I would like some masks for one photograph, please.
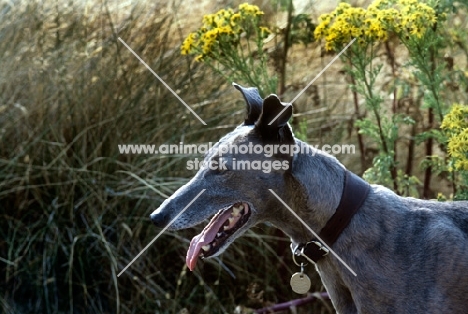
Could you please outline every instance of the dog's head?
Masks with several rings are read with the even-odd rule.
[[[168,228],[173,230],[191,227],[211,218],[208,224],[201,233],[192,239],[187,255],[187,265],[192,271],[199,256],[208,257],[220,254],[238,237],[255,224],[266,221],[279,224],[283,218],[275,207],[282,206],[269,190],[271,189],[287,200],[285,177],[290,170],[292,160],[291,147],[296,143],[288,122],[292,114],[292,106],[281,102],[276,95],[271,95],[262,100],[256,88],[247,88],[233,84],[243,95],[247,105],[247,117],[242,124],[219,140],[204,156],[204,165],[193,178],[162,203],[160,207],[151,214],[151,219],[158,227],[164,227],[170,224]],[[270,215],[272,211],[278,214],[275,218]]]

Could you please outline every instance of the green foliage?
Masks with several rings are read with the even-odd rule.
[[[459,104],[454,104],[449,112],[444,118],[441,127],[447,137],[447,141],[448,153],[451,159],[448,164],[448,171],[452,172],[455,182],[458,187],[454,196],[455,199],[468,199],[468,106]]]
[[[291,27],[289,45],[297,44],[301,43],[306,46],[311,43],[315,41],[314,33],[315,29],[315,25],[309,15],[305,14],[298,14],[293,16],[292,15],[291,23]]]
[[[320,16],[315,32],[316,39],[325,39],[325,50],[340,51],[353,38],[357,38],[357,44],[352,45],[343,55],[347,72],[353,79],[352,90],[363,97],[366,107],[370,114],[356,121],[355,126],[377,149],[379,153],[373,158],[372,167],[366,170],[364,175],[369,181],[386,185],[402,195],[415,195],[420,181],[411,172],[413,145],[423,144],[427,155],[421,164],[421,169],[425,171],[423,197],[429,197],[431,188],[430,183],[433,174],[445,176],[447,169],[439,158],[434,158],[433,153],[435,143],[445,153],[446,135],[438,128],[449,105],[443,101],[443,86],[453,79],[453,75],[459,75],[459,71],[447,71],[447,65],[444,61],[444,51],[451,43],[446,35],[448,31],[444,26],[449,9],[453,7],[453,3],[423,2],[412,0],[376,0],[365,9],[353,7],[346,3],[340,3],[333,12]],[[397,78],[397,66],[390,42],[390,38],[397,38],[406,49],[409,61],[402,65],[402,70],[408,69],[418,83],[418,91],[422,96],[422,101],[416,110],[417,114],[409,115],[408,111],[415,109],[410,107],[403,113],[399,109],[394,98],[391,110],[384,103],[384,92],[377,85],[382,79],[381,71],[383,65],[378,57],[384,45],[392,71],[393,83],[389,85],[388,93],[396,97],[399,89],[408,95],[408,82]],[[418,133],[413,133],[410,142],[411,150],[408,151],[406,170],[403,171],[397,149],[402,137],[402,131],[421,124],[428,125]],[[421,111],[427,111],[427,121],[421,121]],[[453,185],[457,184],[451,180]]]
[[[294,130],[294,133],[295,137],[303,141],[307,142],[307,122],[305,121],[300,121],[298,125],[298,128]]]
[[[203,17],[203,26],[196,31],[189,34],[181,46],[181,54],[186,55],[196,55],[195,60],[203,62],[212,68],[228,80],[239,82],[244,82],[252,86],[257,86],[263,96],[276,92],[277,84],[277,79],[268,73],[268,56],[264,50],[264,39],[271,33],[270,29],[262,25],[261,17],[264,13],[256,6],[244,3],[238,6],[237,13],[230,9],[223,9],[213,14],[208,14]]]

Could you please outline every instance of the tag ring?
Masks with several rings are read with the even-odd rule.
[[[297,266],[302,267],[306,266],[309,264],[307,263],[301,263],[299,264],[296,260],[296,255],[299,256],[303,256],[307,259],[309,260],[305,255],[303,252],[303,247],[301,251],[298,251],[299,247],[299,243],[292,251],[293,251],[292,254],[293,261]],[[291,245],[292,247],[292,242]]]

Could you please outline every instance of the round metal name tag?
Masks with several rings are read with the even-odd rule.
[[[311,282],[310,278],[304,273],[302,272],[298,272],[294,274],[293,274],[290,281],[290,284],[293,291],[299,294],[304,294],[308,292],[311,286]]]

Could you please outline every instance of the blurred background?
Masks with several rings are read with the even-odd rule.
[[[149,214],[195,173],[186,169],[186,161],[198,156],[172,155],[119,155],[118,144],[166,144],[214,142],[243,121],[245,105],[241,96],[223,77],[191,56],[181,55],[180,46],[188,34],[200,27],[203,15],[229,7],[235,8],[244,1],[199,1],[185,0],[163,1],[69,1],[65,0],[21,1],[10,0],[0,4],[0,313],[243,313],[299,298],[289,287],[290,275],[299,270],[291,260],[288,237],[270,225],[258,225],[235,242],[221,257],[202,262],[192,274],[185,266],[185,256],[190,240],[202,227],[176,232],[165,232],[121,277],[116,276],[160,231],[150,223]],[[294,104],[295,115],[292,124],[296,134],[311,144],[360,144],[354,123],[357,118],[355,105],[364,106],[348,86],[353,82],[344,72],[345,64],[338,59]],[[322,43],[311,38],[290,44],[286,60],[284,54],[284,32],[291,32],[288,8],[292,2],[294,14],[308,16],[315,27],[321,14],[334,10],[338,1],[253,1],[264,13],[264,19],[274,32],[266,46],[272,71],[281,71],[281,61],[286,64],[281,92],[282,101],[290,101],[336,54],[325,50]],[[347,168],[362,175],[379,151],[372,141],[364,138],[365,150],[356,149],[356,154],[336,156]],[[420,95],[410,92],[419,86],[408,70],[397,74],[407,88],[399,97],[399,110],[411,112]],[[446,48],[446,57],[455,69],[466,71],[467,44],[465,35]],[[208,124],[204,127],[119,41],[119,36]],[[317,300],[305,307],[297,307],[297,313],[334,313],[329,300]],[[466,7],[459,6],[446,26],[460,32],[467,29]],[[459,89],[447,91],[447,97],[466,102],[466,83],[458,79]],[[314,283],[311,292],[325,292],[313,266],[305,268]],[[410,156],[417,162],[425,158],[425,151],[417,145]],[[433,180],[434,190],[450,193],[450,185]],[[405,55],[396,45],[392,47],[396,61],[404,63]],[[402,141],[397,144],[406,148],[408,129],[401,129]],[[366,7],[371,1],[350,1],[353,5]],[[377,86],[386,86],[391,78],[384,75]],[[391,72],[383,52],[382,63]],[[424,173],[415,166],[414,176]],[[395,102],[387,95],[388,105]],[[401,157],[405,166],[408,158]]]

